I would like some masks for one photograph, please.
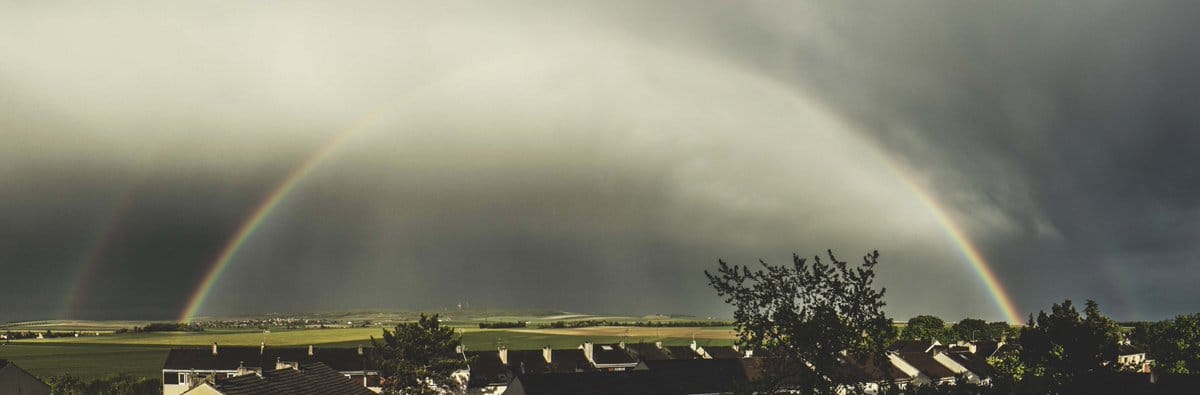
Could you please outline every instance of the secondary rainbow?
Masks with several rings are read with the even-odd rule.
[[[203,306],[214,285],[243,245],[268,216],[300,182],[333,152],[353,135],[371,125],[392,107],[385,107],[362,118],[350,127],[334,135],[283,178],[269,194],[264,197],[221,251],[202,278],[201,282],[188,300],[186,306],[178,319],[182,322],[189,322]]]
[[[88,247],[83,255],[79,269],[75,272],[75,277],[70,281],[71,287],[66,296],[62,311],[59,316],[64,319],[76,318],[81,306],[89,293],[89,285],[94,281],[93,276],[95,271],[103,260],[117,228],[134,199],[137,189],[137,185],[126,188],[109,206],[101,225],[93,235]]]

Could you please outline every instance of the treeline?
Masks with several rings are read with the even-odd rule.
[[[163,391],[161,380],[156,378],[136,377],[127,374],[123,374],[87,381],[69,374],[52,375],[43,380],[50,386],[52,395],[91,395],[95,394],[112,395],[132,395],[159,394]]]
[[[79,332],[53,332],[49,330],[39,331],[16,331],[6,330],[3,337],[8,340],[27,339],[32,339],[40,337],[45,338],[70,337],[74,337]]]
[[[138,326],[133,327],[132,332],[138,333],[143,332],[200,332],[205,331],[203,327],[197,324],[173,323],[152,323],[145,326],[138,327]]]
[[[1181,315],[1174,318],[1156,322],[1140,322],[1132,323],[1133,328],[1129,335],[1130,342],[1147,353],[1154,360],[1156,372],[1187,374],[1200,374],[1200,313]]]
[[[733,322],[723,321],[636,321],[628,322],[604,320],[579,320],[577,321],[557,321],[539,324],[538,328],[548,329],[579,328],[605,326],[657,327],[713,327],[732,326]]]
[[[479,329],[493,329],[516,328],[524,328],[527,326],[526,322],[520,321],[515,321],[511,322],[483,322],[479,323]]]
[[[943,343],[951,343],[959,341],[967,342],[980,340],[997,341],[1015,338],[1018,334],[1018,329],[1005,322],[986,322],[980,319],[967,318],[948,326],[943,319],[930,315],[920,315],[910,319],[900,333],[900,339],[907,340],[936,340]]]

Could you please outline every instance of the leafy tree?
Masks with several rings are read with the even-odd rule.
[[[966,318],[952,325],[950,329],[952,340],[966,341],[983,340],[989,340],[994,338],[998,338],[998,334],[995,336],[991,336],[990,329],[988,325],[985,321],[980,319]]]
[[[1074,393],[1096,375],[1112,372],[1116,367],[1115,363],[1120,335],[1119,328],[1114,321],[1102,315],[1096,302],[1088,299],[1083,316],[1076,310],[1069,299],[1060,304],[1053,304],[1051,314],[1039,312],[1038,318],[1023,330],[1020,337],[1020,358],[1025,367],[1025,380],[1039,382],[1047,391]]]
[[[1154,357],[1157,371],[1172,373],[1191,374],[1200,373],[1200,314],[1179,315],[1173,319],[1161,321],[1150,324],[1140,324],[1135,326],[1131,336],[1131,341],[1134,345],[1145,348]]]
[[[467,362],[456,350],[461,344],[461,337],[454,332],[453,327],[441,326],[437,313],[429,317],[422,313],[417,322],[400,323],[391,331],[383,329],[382,342],[378,341],[372,336],[371,340],[374,347],[373,357],[378,365],[383,382],[383,392],[390,394],[436,394],[461,390],[462,384],[453,376],[454,372],[467,368]]]
[[[936,340],[944,342],[948,340],[947,332],[944,320],[938,317],[929,315],[919,315],[910,319],[899,337],[905,340]]]
[[[885,347],[895,336],[895,330],[881,309],[885,306],[883,288],[876,290],[873,283],[879,255],[876,251],[865,256],[861,265],[853,266],[839,260],[828,250],[829,263],[823,262],[818,255],[811,263],[794,254],[792,265],[770,265],[760,260],[761,267],[752,270],[749,266],[730,265],[721,260],[715,273],[705,272],[710,284],[725,301],[735,307],[734,317],[740,345],[772,356],[763,360],[763,378],[753,383],[758,393],[773,393],[782,388],[790,388],[805,393],[832,393],[838,388],[854,388],[859,383],[845,371],[841,353],[854,360],[886,364]]]

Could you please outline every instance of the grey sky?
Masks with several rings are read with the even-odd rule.
[[[342,130],[363,125],[300,182],[253,234],[214,289],[204,314],[356,308],[429,308],[459,303],[600,312],[726,314],[701,273],[721,258],[738,263],[779,261],[832,248],[849,261],[874,248],[884,253],[879,282],[889,288],[889,311],[901,318],[921,313],[1001,319],[990,296],[931,214],[897,176],[897,170],[928,191],[971,236],[1025,314],[1065,298],[1094,298],[1119,319],[1155,318],[1194,310],[1197,224],[1196,115],[1198,33],[1184,11],[1164,3],[1094,3],[1085,8],[1034,4],[880,3],[574,2],[415,5],[390,2],[131,2],[117,4],[0,2],[0,218],[0,320],[70,316],[89,318],[173,318],[222,247],[274,186]]]

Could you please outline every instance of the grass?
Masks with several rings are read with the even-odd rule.
[[[93,379],[123,373],[146,377],[157,377],[160,373],[169,348],[125,345],[48,344],[14,344],[0,345],[0,359],[7,359],[35,375],[42,377],[58,374],[67,373],[86,379]]]

